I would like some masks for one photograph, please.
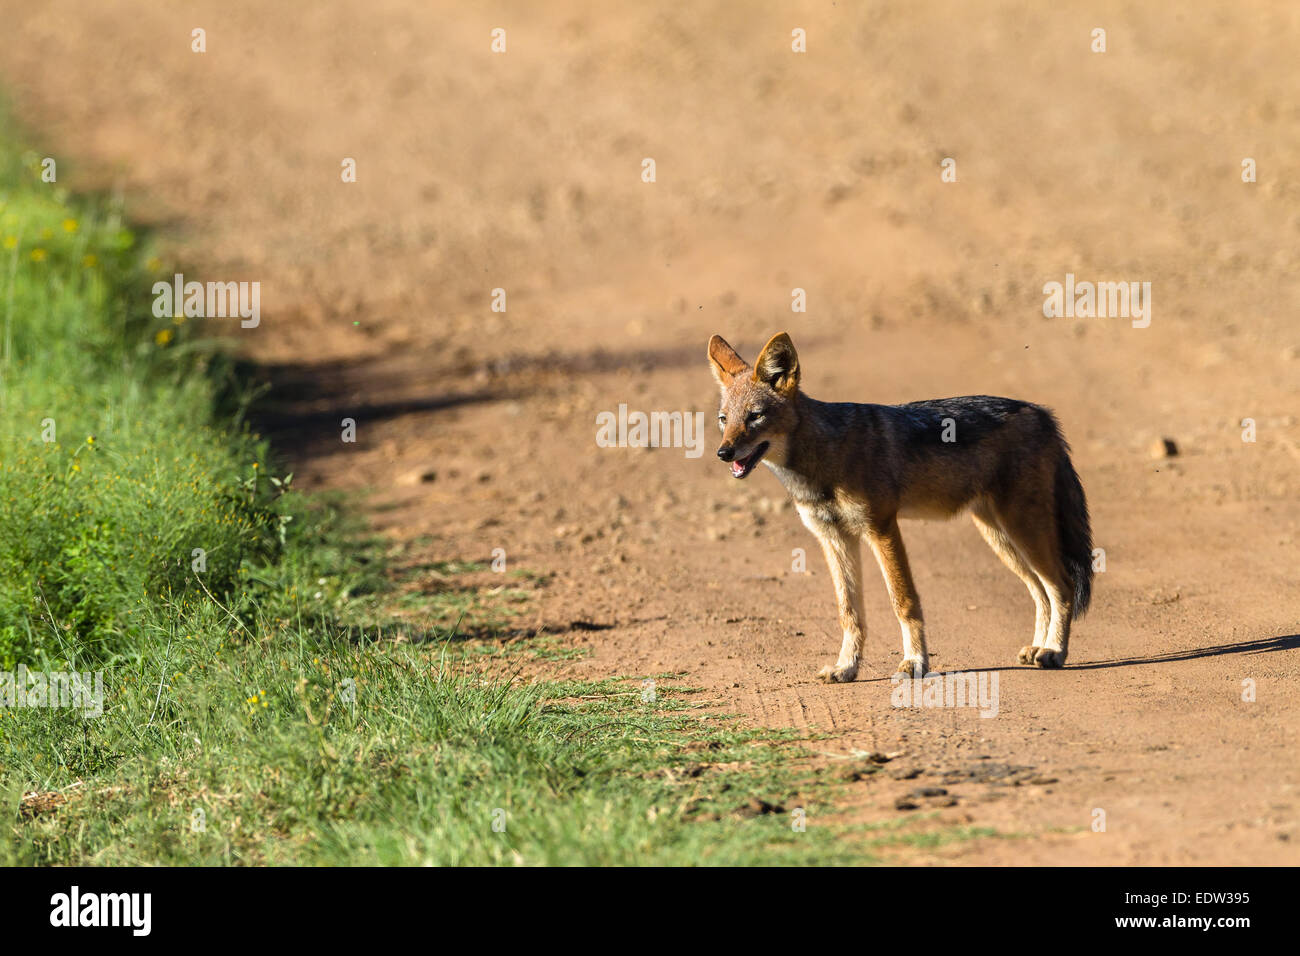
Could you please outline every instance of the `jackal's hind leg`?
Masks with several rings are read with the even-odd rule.
[[[1022,646],[1016,659],[1023,664],[1033,664],[1038,650],[1046,645],[1050,623],[1051,607],[1050,600],[1041,580],[1027,562],[1010,537],[991,513],[983,509],[976,509],[972,514],[975,525],[988,544],[1008,568],[1019,577],[1026,586],[1035,605],[1035,627],[1032,645]]]
[[[1022,649],[1022,663],[1032,663],[1041,668],[1060,668],[1067,660],[1071,620],[1073,613],[1073,593],[1059,551],[1056,523],[1050,511],[1044,508],[1022,509],[998,511],[998,523],[1013,543],[1016,550],[1037,577],[1046,596],[1049,607],[1046,626],[1032,648]]]

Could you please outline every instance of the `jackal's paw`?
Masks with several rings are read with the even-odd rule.
[[[1044,647],[1034,648],[1033,663],[1040,668],[1051,669],[1063,667],[1066,660],[1066,652]]]
[[[850,682],[855,679],[857,671],[857,663],[845,666],[835,666],[827,665],[820,670],[817,676],[819,680],[825,683],[835,683]]]
[[[1040,648],[1034,645],[1026,645],[1020,649],[1017,659],[1020,664],[1027,665],[1032,665],[1034,662],[1035,655]]]
[[[917,679],[922,678],[927,674],[928,666],[926,659],[916,658],[903,658],[895,672],[908,678]]]

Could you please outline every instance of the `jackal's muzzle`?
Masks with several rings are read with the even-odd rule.
[[[717,454],[720,459],[731,464],[731,471],[734,478],[741,479],[745,478],[759,462],[769,447],[769,443],[765,441],[758,444],[746,457],[736,457],[734,446],[724,445],[718,449]]]

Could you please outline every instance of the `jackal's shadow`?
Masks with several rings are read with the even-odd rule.
[[[1300,633],[1246,641],[1234,644],[1222,644],[1152,655],[1075,664],[1070,662],[1066,666],[1075,669],[1094,669],[1149,664],[1167,663],[1233,654],[1255,654],[1300,649]]]
[[[1157,654],[1097,661],[1071,662],[1066,665],[1067,670],[1084,670],[1170,663],[1233,654],[1255,654],[1300,649],[1300,633],[1239,642],[1234,644],[1221,644]],[[937,676],[946,673],[973,673],[1012,670],[1040,670],[1029,665],[1010,665],[1005,667],[959,668],[933,671]],[[889,680],[888,676],[876,680]]]

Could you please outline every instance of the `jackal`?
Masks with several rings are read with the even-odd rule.
[[[947,518],[969,509],[980,532],[999,557],[1026,584],[1036,608],[1034,639],[1019,651],[1018,662],[1052,669],[1066,662],[1071,621],[1086,611],[1091,595],[1092,541],[1085,495],[1057,421],[1049,409],[1023,401],[985,396],[929,400],[895,406],[818,402],[799,391],[801,368],[791,337],[782,332],[768,341],[752,368],[718,334],[711,337],[707,355],[723,396],[718,419],[723,438],[717,453],[738,480],[747,477],[761,460],[773,471],[789,493],[803,521],[821,542],[835,588],[843,640],[837,664],[823,668],[818,677],[832,683],[855,679],[864,643],[859,538],[866,537],[882,570],[903,638],[903,659],[897,671],[917,679],[927,673],[928,661],[922,613],[898,524],[898,518]]]

